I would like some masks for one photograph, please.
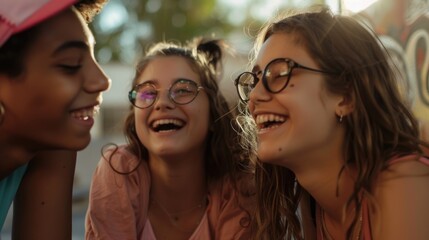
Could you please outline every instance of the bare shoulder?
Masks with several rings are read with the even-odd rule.
[[[429,202],[429,165],[426,160],[420,159],[415,156],[410,156],[398,161],[393,161],[386,170],[379,175],[373,189],[373,195],[376,203],[375,208],[376,211],[372,211],[371,216],[371,228],[376,239],[429,239],[429,229],[426,225],[429,220],[429,208],[427,203]]]
[[[389,167],[381,173],[378,179],[380,183],[392,181],[397,180],[404,178],[429,178],[429,159],[427,159],[413,155],[410,155],[393,161],[393,163],[389,165]]]
[[[417,194],[423,194],[417,192],[429,188],[429,160],[412,155],[393,160],[387,169],[381,172],[377,178],[375,185],[374,192],[376,196],[381,194],[386,197],[390,195],[390,197],[395,197],[392,195],[397,195],[408,196],[403,194],[411,194],[414,192]]]

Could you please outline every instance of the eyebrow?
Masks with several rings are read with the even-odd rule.
[[[178,82],[176,81],[183,80],[195,82],[198,85],[202,85],[202,83],[198,82],[198,81],[182,77],[177,77],[179,78],[173,78],[175,79],[171,82],[173,83]],[[137,84],[144,84],[148,83],[156,85],[159,85],[159,81],[155,79],[149,79],[140,83]]]
[[[62,44],[54,50],[53,55],[56,55],[60,53],[69,49],[76,49],[85,50],[89,50],[90,48],[87,43],[86,43],[82,41],[69,41]]]
[[[143,81],[139,83],[137,83],[137,85],[150,84],[156,85],[158,82],[158,81],[150,79]]]

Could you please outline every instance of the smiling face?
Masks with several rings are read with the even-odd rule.
[[[90,140],[90,130],[94,123],[93,115],[97,111],[102,100],[101,92],[108,89],[110,82],[96,62],[93,53],[94,38],[86,24],[77,12],[72,9],[68,9],[40,24],[37,28],[37,34],[24,59],[24,72],[15,78],[0,76],[1,88],[0,92],[1,100],[5,106],[6,110],[4,121],[0,127],[7,137],[7,142],[21,144],[33,150],[50,149],[68,149],[79,150],[87,146]]]
[[[142,143],[148,150],[150,156],[164,157],[173,156],[177,156],[183,154],[195,154],[200,157],[204,155],[206,140],[209,129],[209,122],[210,118],[209,109],[209,101],[206,93],[202,89],[193,101],[183,105],[179,105],[170,100],[168,90],[173,83],[180,79],[184,79],[193,81],[201,86],[201,81],[197,73],[193,71],[186,59],[182,57],[174,56],[159,56],[151,60],[143,70],[137,81],[138,84],[147,83],[153,84],[158,91],[157,99],[150,107],[142,109],[134,107],[136,130],[138,137]]]
[[[324,86],[324,74],[300,68],[295,68],[292,73],[289,84],[284,90],[275,94],[268,92],[260,80],[250,94],[249,109],[258,126],[258,136],[259,140],[258,155],[261,161],[293,168],[295,163],[302,162],[308,159],[324,157],[339,149],[343,134],[336,117],[336,112],[340,111],[339,105],[343,99],[339,96],[335,96],[327,92]],[[315,69],[320,69],[316,63],[310,56],[303,45],[298,43],[297,38],[292,34],[277,33],[268,38],[262,46],[258,54],[253,71],[257,72],[262,71],[271,60],[278,58],[288,58],[304,66]]]

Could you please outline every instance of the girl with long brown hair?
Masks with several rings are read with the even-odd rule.
[[[429,205],[429,159],[423,156],[422,146],[429,146],[419,139],[418,123],[402,99],[398,88],[396,71],[384,49],[374,33],[354,18],[332,14],[330,10],[323,7],[319,10],[297,13],[276,19],[265,26],[257,37],[251,71],[240,74],[235,83],[241,99],[248,104],[248,114],[237,119],[249,135],[247,143],[252,148],[257,147],[256,179],[258,205],[255,221],[256,239],[390,239],[429,239]]]

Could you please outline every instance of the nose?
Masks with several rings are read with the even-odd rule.
[[[86,91],[90,93],[95,93],[105,91],[109,89],[111,84],[111,80],[105,73],[102,69],[97,62],[94,61],[92,65],[91,63],[91,68],[92,68],[85,81],[84,86],[85,91]]]
[[[266,90],[262,82],[263,81],[258,81],[253,90],[250,92],[249,97],[249,102],[256,103],[264,101],[268,101],[270,99],[271,95],[270,95],[271,93]]]
[[[155,99],[154,108],[156,110],[167,109],[171,109],[175,108],[175,103],[170,99],[168,90],[160,90],[159,89],[157,98]]]

